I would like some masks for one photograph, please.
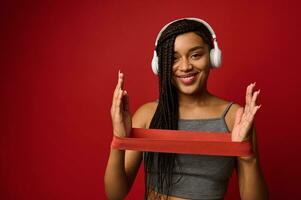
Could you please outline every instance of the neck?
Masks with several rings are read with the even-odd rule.
[[[178,93],[179,108],[180,107],[187,107],[187,108],[191,107],[195,108],[195,106],[206,106],[209,104],[209,100],[212,95],[208,92],[206,86],[204,86],[200,91],[194,94],[190,94]]]

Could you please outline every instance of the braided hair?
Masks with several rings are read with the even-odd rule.
[[[209,51],[213,47],[211,41],[212,37],[210,32],[205,25],[196,21],[187,19],[183,19],[174,22],[167,27],[162,33],[157,43],[156,50],[158,57],[159,63],[158,77],[159,75],[159,100],[158,105],[149,127],[153,129],[163,129],[176,130],[178,129],[179,109],[177,89],[172,83],[172,68],[174,60],[174,43],[177,36],[184,33],[193,32],[200,36],[209,47]],[[144,155],[145,188],[145,194],[144,198],[147,199],[149,192],[149,188],[155,180],[157,184],[157,192],[166,194],[166,200],[168,197],[172,187],[172,177],[175,166],[180,167],[176,159],[176,154],[172,153],[163,153],[145,152]],[[155,199],[160,199],[160,195],[156,192]],[[155,179],[148,173],[155,173]]]

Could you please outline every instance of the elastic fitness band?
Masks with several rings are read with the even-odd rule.
[[[130,137],[120,137],[114,136],[110,147],[117,149],[142,151],[151,152],[181,153],[182,154],[203,154],[208,155],[231,156],[251,156],[253,153],[252,146],[251,142],[244,141],[242,142],[235,142],[231,141],[231,134],[227,133],[215,132],[201,132],[178,130],[147,129],[137,128],[132,128],[131,132]]]

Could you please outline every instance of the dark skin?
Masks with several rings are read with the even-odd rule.
[[[218,97],[207,91],[207,82],[210,71],[209,48],[202,38],[193,32],[189,32],[177,36],[174,47],[175,53],[175,61],[173,67],[173,83],[178,90],[179,104],[179,118],[184,119],[203,119],[219,117],[229,102]],[[239,142],[252,139],[253,143],[254,155],[247,157],[237,157],[238,167],[236,168],[238,176],[240,195],[242,200],[254,199],[259,200],[268,198],[268,193],[266,185],[264,181],[259,162],[259,156],[257,148],[256,135],[254,121],[254,117],[260,106],[256,105],[256,101],[260,91],[253,92],[255,84],[250,84],[246,90],[246,103],[244,108],[237,104],[233,104],[227,114],[225,120],[231,135],[232,141]],[[136,151],[111,149],[106,171],[105,176],[105,183],[106,193],[109,199],[123,199],[129,191],[134,181],[142,160],[142,153]],[[113,134],[120,137],[127,137],[130,133],[132,127],[137,128],[148,128],[157,106],[157,102],[150,102],[142,105],[131,118],[128,104],[128,94],[123,88],[124,74],[119,73],[117,86],[114,92],[111,110],[111,114],[113,127]],[[183,81],[184,78],[193,80],[187,85]],[[178,200],[183,198],[173,197],[171,195],[170,200]],[[153,193],[151,193],[148,199],[153,199]]]

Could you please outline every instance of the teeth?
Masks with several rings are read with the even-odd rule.
[[[181,78],[190,78],[195,76],[193,75],[189,76],[179,77]]]
[[[193,75],[185,77],[181,77],[179,78],[188,79],[194,77]]]

